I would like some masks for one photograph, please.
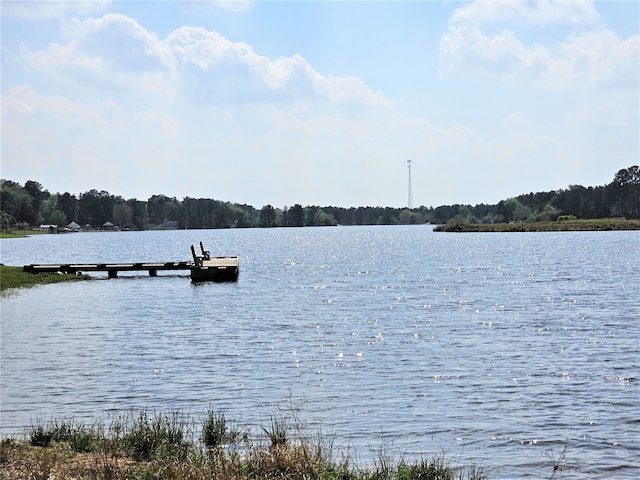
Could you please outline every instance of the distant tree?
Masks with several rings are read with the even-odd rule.
[[[276,225],[276,212],[273,206],[267,204],[267,205],[263,206],[261,210],[260,217],[260,227],[272,227]]]
[[[305,224],[311,226],[316,226],[315,222],[314,224],[315,215],[317,211],[320,207],[318,206],[307,206],[305,209]]]
[[[640,218],[640,166],[636,165],[628,168],[629,174],[629,187],[631,199],[631,218]]]
[[[131,207],[126,203],[119,203],[115,205],[114,204],[112,217],[114,223],[122,228],[131,228],[133,225],[133,213]]]
[[[526,207],[516,198],[512,197],[498,203],[498,212],[503,218],[505,222],[518,221],[523,221],[527,219],[530,214],[530,210]]]
[[[538,213],[533,216],[532,220],[537,221],[556,221],[560,213],[554,206],[550,204],[545,205],[542,211]]]
[[[98,191],[93,189],[80,195],[78,202],[79,206],[79,224],[89,224],[97,228],[102,226],[105,222],[113,220],[113,206],[118,202],[123,200],[112,196],[106,191]]]
[[[55,210],[51,215],[50,220],[50,224],[55,225],[59,227],[63,227],[67,225],[67,218],[64,213],[60,210]]]
[[[66,192],[61,195],[57,195],[57,209],[61,210],[65,215],[67,219],[75,221],[79,219],[78,214],[78,200],[75,195]]]
[[[613,186],[617,196],[615,207],[616,212],[628,218],[640,218],[640,167],[636,166],[632,166],[618,171],[615,176],[613,182]]]
[[[315,212],[313,221],[313,225],[320,226],[335,226],[336,222],[335,218],[331,215],[324,212],[322,208],[318,208]]]
[[[49,192],[44,192],[41,184],[35,181],[29,180],[24,184],[24,190],[29,194],[31,198],[32,210],[32,214],[31,218],[26,219],[29,223],[33,224],[37,223],[37,217],[40,210],[43,199],[49,196]]]
[[[168,197],[164,195],[154,195],[147,200],[147,210],[149,222],[154,225],[160,225],[167,221],[176,221],[178,220],[180,205],[175,197]]]
[[[515,209],[513,213],[513,220],[518,222],[522,222],[528,220],[531,215],[531,209],[520,202],[516,200],[517,204]]]
[[[399,219],[398,219],[400,224],[416,224],[420,223],[420,217],[417,213],[409,209],[405,209],[400,212]]]
[[[29,223],[33,222],[36,216],[33,207],[32,199],[28,192],[18,183],[6,180],[2,180],[0,187],[0,210],[5,212],[12,216],[18,222],[25,222]]]
[[[131,210],[131,216],[132,214],[131,222],[133,227],[137,230],[144,230],[148,222],[146,207],[146,202],[135,199],[129,199],[126,203]]]
[[[249,227],[254,226],[254,218],[255,210],[253,207],[246,205],[230,204],[231,214],[231,227],[245,228]]]
[[[468,222],[535,221],[556,219],[561,215],[572,215],[583,218],[600,218],[611,215],[620,215],[630,218],[640,218],[640,168],[636,165],[618,171],[612,182],[604,186],[586,187],[575,185],[556,191],[530,193],[503,200],[494,205],[479,204],[474,206],[457,204],[407,210],[388,207],[353,207],[348,209],[330,206],[322,207],[314,205],[304,207],[300,204],[281,210],[268,205],[259,210],[250,205],[237,204],[204,198],[195,199],[187,197],[181,201],[164,195],[154,195],[146,201],[128,200],[113,196],[105,191],[91,190],[77,197],[66,192],[51,194],[38,182],[29,179],[24,186],[10,180],[0,179],[0,210],[14,218],[16,223],[54,223],[51,218],[56,209],[63,213],[67,221],[74,220],[81,224],[89,223],[99,228],[107,220],[130,225],[137,229],[143,229],[151,225],[170,225],[185,228],[224,228],[235,227],[329,225],[338,223],[344,225],[363,225],[431,222],[445,225],[450,220]]]
[[[299,204],[294,204],[288,212],[288,226],[295,226],[300,227],[305,225],[304,221],[305,215],[303,207]]]
[[[54,211],[58,209],[58,194],[51,194],[46,198],[42,201],[41,205],[40,210],[37,215],[37,220],[36,224],[40,224],[51,223],[50,218]]]
[[[245,228],[250,226],[249,219],[248,215],[246,211],[240,208],[234,206],[232,209],[233,226],[240,228]]]

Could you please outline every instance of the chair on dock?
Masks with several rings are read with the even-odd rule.
[[[210,258],[210,252],[209,250],[205,250],[203,245],[202,241],[199,242],[202,253],[202,256],[204,260],[209,260]]]
[[[195,266],[198,267],[203,267],[204,255],[198,255],[196,252],[194,245],[191,245],[191,250]]]

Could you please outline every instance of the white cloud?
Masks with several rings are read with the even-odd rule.
[[[31,178],[35,176],[55,183],[57,189],[75,192],[96,188],[118,191],[135,191],[135,184],[143,171],[151,179],[178,176],[180,154],[175,150],[184,131],[182,123],[161,109],[148,109],[142,112],[131,111],[109,99],[88,103],[57,95],[53,96],[42,95],[28,85],[16,85],[2,96],[3,152],[3,169],[11,172],[11,178]],[[161,171],[154,171],[159,165],[163,167]]]
[[[203,13],[214,14],[220,10],[235,12],[245,12],[251,9],[254,5],[254,1],[248,0],[229,0],[217,1],[185,0],[181,0],[182,10],[186,13]]]
[[[322,102],[327,106],[346,105],[366,107],[390,107],[382,92],[370,90],[360,78],[325,76],[313,69],[301,55],[271,59],[254,51],[252,47],[242,42],[233,42],[216,32],[199,27],[186,26],[175,30],[163,41],[134,20],[120,14],[109,14],[100,18],[84,20],[75,19],[65,25],[64,32],[68,40],[65,44],[52,43],[45,50],[23,53],[32,66],[58,80],[101,89],[120,89],[171,98],[181,94],[199,103],[222,104],[232,102],[257,103],[275,101],[303,102],[308,101]]]
[[[1,8],[2,16],[8,16],[25,18],[30,20],[54,18],[59,19],[65,18],[71,15],[85,16],[102,12],[106,10],[111,4],[111,0],[66,1],[50,0],[23,0],[19,1],[2,1]]]
[[[640,66],[640,35],[635,35],[625,39],[621,39],[609,30],[597,30],[578,34],[570,34],[567,39],[560,47],[561,51],[578,79],[594,85],[605,85],[638,89]]]
[[[45,98],[40,97],[34,89],[26,85],[18,85],[11,88],[2,98],[2,105],[3,117],[14,112],[20,115],[41,114],[51,115],[52,117],[69,118],[78,115],[79,107],[69,99],[60,96]]]
[[[466,5],[456,10],[449,21],[454,24],[477,25],[492,23],[514,22],[539,26],[546,26],[552,24],[573,24],[577,25],[590,24],[598,21],[600,16],[593,3],[586,1],[551,1],[547,0],[525,1],[518,0],[514,1],[503,1],[477,1]]]
[[[523,84],[547,90],[567,90],[592,85],[615,82],[637,85],[640,36],[636,35],[623,40],[609,30],[599,27],[577,33],[569,32],[562,43],[553,45],[532,44],[528,46],[519,40],[515,31],[507,28],[487,34],[488,24],[505,24],[524,23],[542,27],[551,23],[583,26],[596,24],[599,16],[593,5],[585,2],[476,2],[457,9],[450,19],[448,30],[440,40],[440,70],[442,74],[481,73],[514,84]]]

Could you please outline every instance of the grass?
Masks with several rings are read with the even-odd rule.
[[[217,412],[213,409],[210,406],[205,416],[201,417],[201,422],[202,426],[201,433],[201,440],[207,448],[216,448],[231,444],[236,444],[248,441],[248,437],[249,433],[246,428],[242,428],[237,422],[229,422],[225,417],[224,412]]]
[[[48,234],[48,231],[25,229],[27,230],[14,229],[7,232],[5,231],[0,232],[0,239],[23,238],[33,235]]]
[[[260,430],[263,434],[248,442],[250,427],[237,428],[238,422],[229,422],[223,414],[210,408],[197,425],[194,417],[178,412],[150,412],[146,410],[115,415],[107,428],[100,419],[88,427],[71,419],[36,420],[25,431],[25,439],[4,439],[0,446],[0,478],[8,480],[49,478],[159,480],[179,479],[202,480],[215,478],[221,480],[251,479],[368,480],[484,480],[492,477],[479,466],[453,466],[442,454],[431,459],[422,458],[414,462],[394,461],[387,449],[379,449],[372,468],[361,469],[346,455],[334,456],[332,443],[324,440],[322,435],[308,436],[300,425],[284,421],[281,413],[270,417],[270,424]],[[244,450],[227,448],[229,440],[247,445]],[[198,439],[195,434],[198,426],[201,434]]]
[[[540,232],[563,231],[601,231],[624,230],[640,230],[640,220],[628,220],[621,218],[608,218],[606,219],[576,219],[557,221],[480,224],[464,222],[465,221],[451,221],[444,225],[436,227],[433,231],[448,232]]]
[[[48,273],[35,273],[24,272],[23,267],[13,266],[7,266],[0,264],[0,292],[10,289],[21,288],[26,288],[33,287],[37,285],[81,280],[90,279],[91,277],[87,275],[81,275],[77,276],[72,274]]]

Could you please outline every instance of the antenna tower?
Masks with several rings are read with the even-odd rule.
[[[407,160],[408,172],[408,207],[409,209],[413,209],[413,195],[412,191],[411,170],[411,166],[412,160]]]

